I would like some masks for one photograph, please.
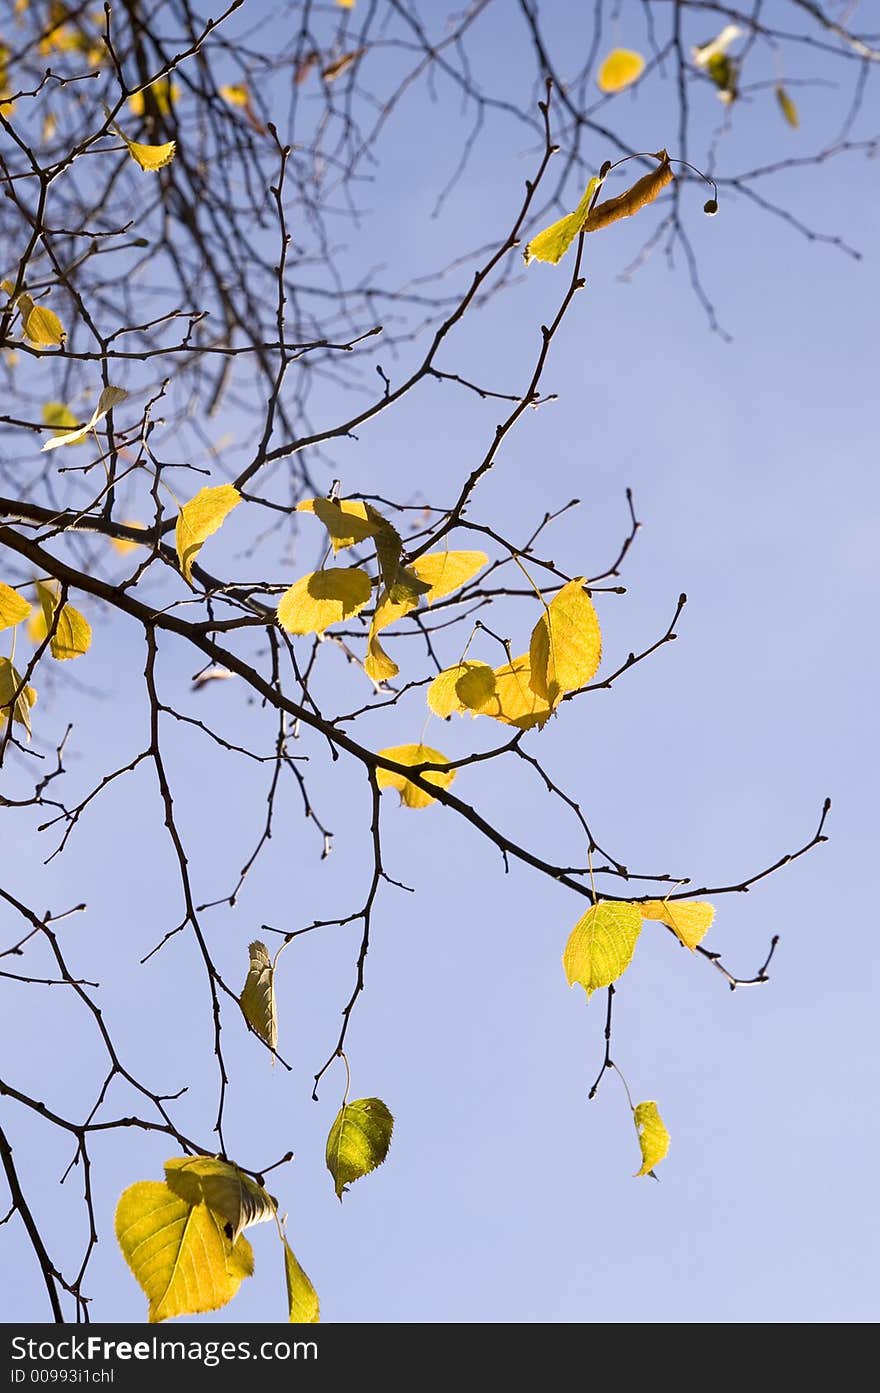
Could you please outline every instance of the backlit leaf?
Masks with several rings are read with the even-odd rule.
[[[329,1132],[326,1148],[326,1163],[333,1179],[337,1197],[341,1200],[345,1189],[357,1179],[371,1172],[384,1162],[390,1146],[393,1129],[393,1117],[384,1102],[377,1098],[364,1098],[343,1105]]]
[[[277,1015],[274,982],[274,970],[267,946],[258,940],[249,945],[250,965],[240,999],[240,1005],[245,1018],[260,1037],[274,1050],[277,1045]]]
[[[116,405],[127,398],[128,394],[124,389],[108,386],[102,390],[96,407],[88,421],[83,425],[75,425],[74,429],[59,433],[45,442],[41,448],[43,452],[67,445],[74,445],[84,440],[97,424]]]
[[[618,92],[628,87],[638,79],[645,67],[645,59],[636,51],[620,48],[616,48],[609,53],[602,63],[597,76],[597,84],[601,91],[608,93]]]
[[[15,626],[27,618],[31,611],[31,604],[20,595],[18,591],[4,583],[0,582],[0,630]]]
[[[377,529],[377,521],[368,517],[367,506],[359,500],[345,499],[314,498],[301,501],[297,506],[297,511],[310,512],[317,516],[327,529],[335,553],[343,548],[351,546],[374,536]]]
[[[253,1273],[253,1253],[247,1240],[241,1235],[233,1246],[223,1231],[223,1222],[203,1203],[191,1206],[162,1182],[146,1181],[131,1185],[121,1196],[115,1213],[115,1231],[123,1256],[149,1300],[148,1320],[153,1324],[175,1316],[196,1314],[220,1308],[233,1299],[243,1279]]]
[[[432,796],[401,774],[378,767],[376,773],[379,788],[391,787],[399,791],[401,804],[412,809],[426,808],[436,801]],[[377,752],[381,757],[398,764],[413,766],[427,763],[444,765],[448,764],[447,757],[435,749],[422,744],[412,744],[395,747],[390,747]],[[425,782],[445,789],[454,781],[456,771],[426,770],[422,776]]]
[[[577,578],[564,586],[552,599],[533,630],[530,645],[531,689],[552,707],[556,706],[564,694],[582,687],[595,675],[601,660],[601,631],[592,601],[583,588],[583,578]]]
[[[176,151],[176,142],[172,141],[156,145],[142,143],[130,140],[123,136],[130,155],[143,171],[154,172],[166,167],[173,159]]]
[[[582,198],[574,212],[558,220],[531,239],[524,249],[524,260],[527,265],[534,261],[540,261],[555,264],[559,262],[584,226],[592,203],[601,183],[598,177],[594,177],[589,182]]]
[[[58,661],[74,659],[85,654],[91,645],[92,633],[89,623],[81,613],[70,604],[65,604],[58,615],[55,631],[50,640],[50,653]],[[52,588],[41,582],[37,582],[37,593],[43,612],[47,633],[51,629],[58,604],[58,597]]]
[[[321,633],[331,625],[357,614],[369,601],[372,589],[369,574],[358,568],[337,568],[307,574],[289,588],[282,597],[277,608],[278,621],[287,632],[294,634]]]
[[[219,529],[227,516],[241,501],[241,495],[231,484],[202,488],[179,512],[176,525],[175,536],[176,549],[182,574],[186,580],[190,580],[193,565],[206,539]]]
[[[439,551],[425,555],[412,562],[409,567],[428,588],[425,601],[429,604],[459,589],[488,563],[488,556],[483,551]]]
[[[290,1323],[318,1323],[320,1318],[318,1297],[310,1280],[298,1261],[285,1236],[284,1240],[285,1272]]]
[[[572,930],[563,955],[563,965],[569,985],[579,984],[584,987],[588,998],[596,989],[610,985],[625,972],[631,961],[642,926],[641,907],[625,902],[601,901],[586,912]]]
[[[364,663],[365,672],[374,682],[379,683],[389,680],[398,675],[399,667],[382,646],[371,625],[367,653]]]
[[[33,307],[24,319],[24,331],[29,340],[39,346],[58,346],[63,343],[66,332],[58,316],[52,310],[40,305]]]
[[[225,1235],[233,1245],[245,1228],[274,1219],[277,1207],[275,1202],[261,1186],[232,1163],[218,1157],[196,1156],[173,1158],[164,1164],[166,1183],[174,1193],[191,1205],[205,1203],[224,1223]]]
[[[692,950],[699,944],[712,924],[715,913],[714,906],[707,902],[654,900],[641,903],[638,907],[644,919],[659,920],[672,929],[683,944]]]
[[[659,1113],[656,1101],[646,1101],[636,1105],[633,1114],[642,1156],[642,1166],[634,1175],[638,1177],[652,1173],[655,1166],[667,1156],[670,1143],[670,1136]]]
[[[543,725],[552,713],[550,704],[533,690],[531,666],[529,654],[525,654],[494,670],[495,681],[494,692],[478,709],[480,714],[488,715],[501,722],[524,730]]]
[[[785,119],[791,127],[797,129],[800,125],[798,107],[780,83],[775,88],[776,99]]]
[[[7,720],[12,709],[13,722],[23,726],[29,740],[31,733],[30,711],[37,699],[37,694],[33,687],[27,685],[21,690],[22,678],[7,657],[0,657],[0,718]]]
[[[467,712],[473,716],[485,711],[486,706],[495,694],[496,679],[494,670],[487,664],[472,660],[466,660],[442,672],[431,683],[426,693],[428,706],[437,715],[445,719],[453,713],[463,714]]]

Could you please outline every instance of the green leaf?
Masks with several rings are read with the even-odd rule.
[[[176,524],[175,539],[178,558],[182,574],[187,581],[191,580],[192,568],[204,542],[219,529],[228,515],[241,501],[241,495],[231,484],[224,484],[219,486],[202,488],[179,512]]]
[[[390,787],[398,790],[401,804],[412,809],[424,809],[436,801],[432,796],[402,775],[386,769],[376,768],[377,783],[380,788]],[[416,766],[427,763],[445,765],[449,763],[447,757],[437,750],[420,743],[387,748],[377,752],[380,756],[398,764]],[[455,778],[456,771],[426,770],[422,776],[427,783],[444,788],[449,786]]]
[[[253,1253],[247,1240],[242,1236],[233,1244],[226,1236],[221,1222],[205,1204],[190,1205],[162,1182],[146,1181],[131,1185],[120,1197],[115,1216],[115,1231],[123,1256],[149,1300],[148,1319],[152,1324],[175,1316],[195,1314],[220,1308],[232,1299],[244,1278],[253,1274]]]
[[[644,919],[661,921],[672,929],[683,944],[693,951],[703,938],[713,922],[715,913],[714,906],[707,902],[685,901],[652,900],[641,903],[638,907]]]
[[[634,1109],[633,1115],[642,1155],[642,1167],[635,1173],[636,1177],[652,1174],[655,1166],[666,1157],[670,1144],[670,1136],[660,1115],[656,1102],[646,1101],[638,1104]]]
[[[0,630],[15,626],[27,618],[31,610],[31,604],[20,595],[18,591],[4,583],[0,582]]]
[[[224,1234],[233,1245],[244,1229],[273,1219],[278,1206],[266,1190],[232,1163],[217,1157],[197,1156],[173,1158],[164,1164],[166,1182],[171,1190],[190,1205],[205,1204],[224,1221]]]
[[[582,198],[574,212],[555,222],[531,239],[524,249],[524,258],[526,266],[535,260],[557,265],[584,226],[594,198],[602,182],[598,177],[593,177],[589,182]]]
[[[37,699],[37,694],[33,687],[26,685],[19,691],[22,686],[22,678],[7,657],[0,657],[0,717],[8,719],[11,706],[13,722],[23,726],[29,741],[31,733],[30,711]],[[12,707],[13,699],[18,691],[19,694]]]
[[[530,645],[530,686],[535,693],[552,707],[557,705],[565,693],[576,690],[591,680],[600,665],[602,649],[600,627],[592,601],[583,588],[584,580],[581,576],[566,584],[552,599],[533,630]]]
[[[245,1018],[258,1035],[274,1050],[278,1044],[277,1017],[273,967],[267,946],[258,940],[249,945],[250,964],[245,983],[240,996],[240,1005]]]
[[[281,627],[291,634],[321,633],[331,625],[357,614],[369,601],[372,587],[369,575],[359,568],[337,568],[307,574],[289,588],[282,597],[277,608],[277,616]]]
[[[50,652],[55,659],[60,661],[74,659],[85,654],[91,645],[92,633],[89,623],[81,613],[70,604],[65,604],[60,612],[50,644]],[[38,581],[37,592],[41,605],[47,632],[51,629],[58,604],[58,597],[48,585]]]
[[[333,1179],[337,1197],[341,1200],[346,1188],[357,1179],[371,1172],[384,1162],[390,1146],[393,1129],[393,1117],[384,1102],[377,1098],[364,1098],[343,1105],[329,1132],[326,1149],[326,1163]]]
[[[310,1280],[295,1256],[285,1236],[284,1238],[285,1272],[290,1323],[318,1323],[320,1318],[318,1297]]]
[[[641,906],[625,902],[601,901],[586,912],[575,926],[567,942],[563,957],[563,965],[569,985],[579,984],[585,988],[588,999],[594,990],[610,985],[624,973],[631,962],[642,925]]]
[[[776,85],[775,92],[776,98],[785,120],[792,128],[797,129],[800,125],[798,108],[795,103],[785,90],[781,83]]]

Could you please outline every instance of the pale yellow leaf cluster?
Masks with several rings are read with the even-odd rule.
[[[431,795],[400,773],[377,767],[376,775],[379,788],[393,788],[399,791],[401,804],[411,809],[426,808],[436,801]],[[448,765],[448,758],[437,750],[422,744],[410,744],[379,750],[379,757],[404,766],[416,766],[427,764]],[[456,770],[425,770],[422,777],[425,782],[441,788],[446,788],[454,781]]]
[[[642,1166],[635,1174],[636,1178],[647,1175],[667,1156],[670,1144],[670,1136],[661,1117],[655,1101],[644,1101],[635,1106],[633,1114],[642,1157]]]
[[[181,571],[187,581],[191,580],[192,568],[204,542],[219,529],[227,516],[241,501],[241,495],[231,484],[224,484],[202,489],[180,509],[176,523],[175,536],[176,549]]]
[[[645,60],[641,54],[636,51],[622,48],[615,48],[606,56],[601,65],[596,79],[599,89],[605,93],[613,93],[626,89],[639,79],[645,67]]]

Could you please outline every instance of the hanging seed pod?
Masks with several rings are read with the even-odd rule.
[[[674,178],[666,149],[657,152],[655,157],[660,162],[657,169],[640,178],[632,187],[616,197],[605,201],[593,207],[584,225],[584,231],[591,232],[600,230],[621,219],[632,215],[655,200],[661,192]]]

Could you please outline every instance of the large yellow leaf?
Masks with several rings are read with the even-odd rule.
[[[318,1297],[310,1280],[298,1261],[285,1236],[284,1241],[285,1269],[289,1314],[289,1323],[318,1323],[320,1319]]]
[[[330,626],[356,614],[368,603],[371,592],[370,575],[358,568],[337,568],[308,574],[296,582],[283,595],[277,607],[278,621],[287,632],[295,634],[321,633]]]
[[[368,516],[367,506],[359,500],[345,499],[313,498],[301,501],[297,506],[297,511],[310,512],[319,518],[329,533],[334,553],[375,536],[378,523]]]
[[[714,906],[707,902],[697,902],[677,901],[673,903],[667,900],[655,900],[642,903],[638,907],[644,919],[659,920],[672,929],[683,944],[693,951],[699,944],[712,924],[715,913]]]
[[[574,212],[555,222],[531,239],[524,249],[524,259],[527,266],[533,261],[540,261],[556,265],[565,254],[577,235],[583,230],[593,200],[601,182],[598,178],[594,176],[589,182],[582,198]]]
[[[206,539],[220,528],[226,517],[241,501],[241,495],[231,484],[224,484],[219,486],[202,488],[191,500],[182,507],[178,515],[175,534],[176,549],[181,570],[186,580],[190,580],[193,565]]]
[[[600,90],[606,93],[612,93],[623,90],[631,85],[638,79],[645,67],[645,59],[636,51],[620,48],[616,48],[609,53],[601,65],[596,80]]]
[[[348,1185],[377,1168],[384,1162],[390,1146],[394,1122],[392,1115],[382,1100],[374,1097],[359,1099],[343,1105],[329,1132],[326,1148],[326,1163],[333,1179],[336,1193],[340,1201]]]
[[[463,714],[467,712],[472,716],[485,712],[496,692],[496,674],[488,664],[472,660],[465,660],[454,667],[441,672],[431,683],[427,691],[427,702],[431,710],[444,719],[454,713]]]
[[[201,1313],[222,1307],[235,1295],[243,1278],[253,1273],[253,1255],[249,1243],[242,1235],[233,1246],[223,1231],[223,1222],[203,1203],[192,1206],[161,1182],[143,1181],[130,1186],[120,1197],[115,1216],[115,1231],[123,1256],[149,1300],[148,1319],[152,1324],[175,1316]]]
[[[24,331],[29,340],[39,346],[58,346],[63,343],[66,332],[59,317],[52,310],[39,305],[33,307],[24,319]]]
[[[83,615],[72,605],[65,603],[58,616],[55,631],[50,641],[50,652],[57,661],[74,659],[86,653],[91,645],[92,635],[90,625]],[[48,585],[38,581],[37,592],[42,609],[47,632],[51,629],[58,603],[58,597]]]
[[[588,999],[594,990],[612,984],[625,972],[631,961],[642,926],[641,907],[627,902],[601,901],[586,912],[574,927],[564,950],[563,965],[569,985],[579,984],[585,988]]]
[[[437,800],[402,775],[389,770],[377,768],[377,781],[380,788],[390,787],[399,790],[401,803],[412,810],[426,808]],[[422,744],[412,744],[396,747],[390,747],[377,752],[381,757],[402,765],[415,766],[427,763],[444,765],[448,763],[446,756],[434,749]],[[454,779],[456,771],[428,770],[422,776],[427,783],[444,788],[448,787]]]
[[[15,626],[27,618],[31,610],[31,604],[20,595],[18,591],[4,583],[0,582],[0,630]]]
[[[79,426],[74,421],[74,429],[58,432],[41,446],[43,452],[62,446],[77,444],[84,440],[97,424],[116,405],[127,398],[128,394],[124,389],[108,386],[102,390],[97,405],[88,422]],[[53,421],[46,424],[55,424]]]
[[[273,968],[269,952],[265,944],[255,940],[249,945],[250,963],[245,983],[240,996],[240,1006],[245,1018],[259,1036],[274,1050],[277,1045],[277,1018]]]
[[[166,166],[173,160],[176,150],[176,142],[172,141],[157,145],[146,144],[130,140],[123,136],[130,155],[143,171],[154,172]]]
[[[552,599],[533,630],[530,645],[530,688],[554,708],[566,692],[573,691],[586,684],[596,674],[601,658],[601,631],[592,601],[583,589],[583,578],[577,578],[564,586]]]
[[[480,714],[488,715],[501,722],[524,730],[543,725],[552,713],[551,705],[533,690],[530,658],[528,654],[523,654],[511,662],[496,669],[494,673],[495,681],[494,692],[478,709]]]
[[[410,568],[422,583],[427,584],[426,602],[430,604],[460,588],[488,563],[488,556],[483,551],[441,551],[427,554],[410,563]]]
[[[233,1164],[217,1156],[174,1157],[164,1165],[166,1181],[171,1190],[190,1205],[205,1204],[224,1222],[224,1235],[233,1245],[245,1228],[274,1219],[277,1205],[264,1188]]]
[[[7,720],[12,709],[13,722],[23,726],[29,741],[31,733],[30,711],[37,699],[36,691],[29,684],[19,691],[22,685],[21,677],[8,658],[0,656],[0,718]]]
[[[670,1136],[660,1115],[655,1101],[645,1101],[635,1106],[633,1114],[642,1156],[642,1166],[634,1175],[638,1177],[652,1173],[655,1166],[667,1156],[670,1143]]]

